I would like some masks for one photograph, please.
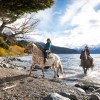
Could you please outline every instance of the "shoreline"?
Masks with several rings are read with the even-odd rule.
[[[54,79],[42,78],[42,76],[38,77],[37,76],[33,77],[34,76],[28,76],[27,71],[24,69],[18,69],[17,66],[15,66],[11,67],[12,65],[9,65],[10,67],[6,67],[6,69],[4,66],[0,67],[0,99],[3,100],[3,99],[6,100],[10,99],[13,100],[48,100],[48,97],[51,100],[50,97],[51,99],[50,95],[53,94],[55,96],[60,96],[58,95],[63,96],[60,98],[65,98],[65,94],[67,99],[68,97],[69,99],[70,100],[87,100],[92,96],[89,94],[93,93],[90,91],[89,93],[85,93],[87,92],[79,86],[77,85],[78,86],[73,86],[65,84],[60,82],[61,79],[57,78],[58,79]],[[73,97],[74,97],[74,99],[70,98]],[[14,60],[13,58],[12,62]],[[20,59],[19,61],[21,61]],[[6,64],[8,64],[7,62]],[[5,61],[4,62],[5,64]],[[70,95],[72,96],[69,96]]]
[[[43,99],[51,93],[58,93],[63,92],[61,93],[67,92],[72,94],[76,96],[77,99],[78,97],[78,100],[87,100],[85,95],[79,91],[74,87],[68,85],[68,86],[64,84],[61,84],[59,81],[59,79],[48,79],[40,77],[37,78],[37,77],[34,78],[33,76],[29,77],[28,75],[24,74],[20,74],[14,75],[16,74],[12,72],[16,69],[12,70],[10,70],[10,76],[0,78],[0,95],[1,93],[0,98],[1,100],[6,99],[6,100],[11,99],[13,100],[16,96],[16,99],[14,100],[41,100]],[[3,70],[5,72],[6,70],[7,69]],[[87,97],[88,99],[88,96]]]

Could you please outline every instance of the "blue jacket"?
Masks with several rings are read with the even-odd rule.
[[[45,48],[43,49],[47,50],[51,50],[51,43],[47,42],[45,45]]]

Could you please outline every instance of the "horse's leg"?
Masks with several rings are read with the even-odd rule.
[[[87,69],[86,67],[86,73],[84,74],[87,74],[88,67]]]
[[[59,73],[59,68],[57,68],[57,77],[59,77],[58,71]]]
[[[29,75],[30,77],[31,73],[33,65],[31,65],[30,72],[29,71]]]
[[[42,68],[42,72],[43,76],[42,76],[44,79],[44,68]]]
[[[64,74],[63,68],[61,62],[59,62],[58,66],[62,75]]]
[[[56,71],[55,66],[56,65],[52,64],[52,67],[54,71],[54,78],[56,78],[57,74],[56,76]]]
[[[83,66],[84,74],[86,74],[86,71],[84,67]]]
[[[56,70],[54,65],[54,77],[55,79],[57,75],[56,74]]]

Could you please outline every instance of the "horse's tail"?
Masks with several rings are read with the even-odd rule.
[[[59,62],[59,66],[58,64],[61,74],[64,74],[63,68],[61,62]]]

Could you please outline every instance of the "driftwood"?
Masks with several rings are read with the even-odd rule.
[[[2,89],[5,90],[12,88],[17,86],[15,85],[11,85],[13,86],[8,86]]]

